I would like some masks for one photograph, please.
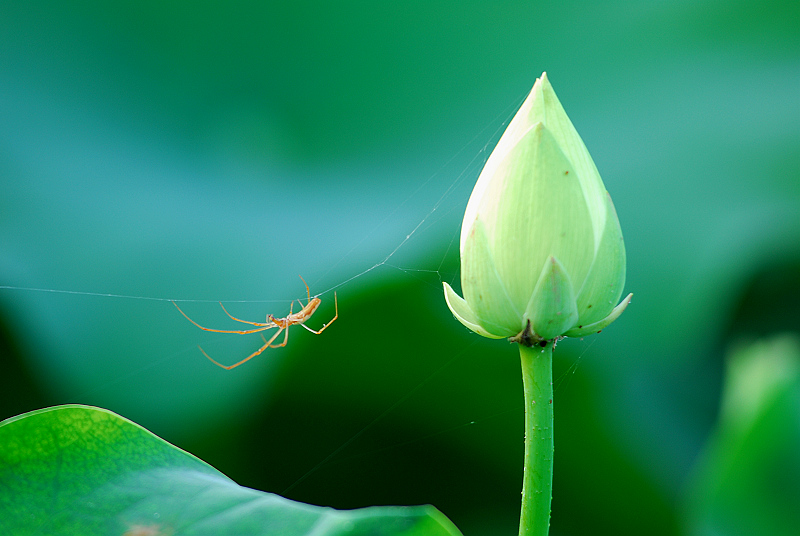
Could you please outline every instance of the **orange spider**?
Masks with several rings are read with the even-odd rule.
[[[205,356],[213,363],[225,369],[229,370],[239,366],[261,353],[268,348],[284,347],[288,340],[288,328],[296,323],[314,334],[320,334],[338,318],[338,300],[334,292],[336,312],[334,317],[317,331],[308,327],[304,324],[314,313],[322,301],[317,297],[311,298],[309,288],[304,279],[300,276],[307,289],[308,303],[304,306],[301,301],[297,300],[303,309],[297,313],[292,313],[293,301],[290,305],[290,312],[288,316],[281,318],[277,318],[270,314],[266,318],[267,322],[263,323],[242,320],[232,316],[220,302],[223,311],[233,320],[258,327],[248,330],[222,330],[203,327],[187,316],[173,300],[172,302],[182,315],[199,328],[206,331],[222,333],[249,334],[260,332],[277,327],[278,331],[268,340],[261,334],[265,344],[252,354],[234,365],[226,366],[213,359],[199,346],[198,347]],[[282,343],[275,345],[271,344],[282,332],[286,332]]]

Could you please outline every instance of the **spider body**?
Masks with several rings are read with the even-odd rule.
[[[267,323],[272,322],[281,329],[285,329],[294,324],[299,324],[304,325],[305,321],[309,319],[314,313],[321,303],[321,299],[317,297],[314,298],[309,298],[309,302],[304,306],[302,310],[297,313],[291,314],[291,304],[290,307],[290,313],[287,317],[281,318],[276,318],[271,314],[267,316]]]
[[[221,307],[228,317],[235,321],[256,326],[252,329],[242,330],[222,330],[203,327],[186,315],[174,301],[172,302],[182,315],[193,324],[204,331],[222,333],[247,334],[257,333],[278,327],[276,332],[268,339],[261,334],[264,344],[256,351],[244,359],[230,366],[223,365],[212,358],[200,347],[201,352],[212,362],[222,368],[229,370],[235,368],[260,354],[268,348],[277,348],[286,346],[288,341],[289,327],[296,324],[315,334],[320,334],[338,318],[338,300],[334,292],[336,312],[335,316],[317,331],[305,325],[306,321],[313,315],[321,303],[321,299],[317,297],[311,298],[309,287],[302,278],[307,290],[308,303],[304,305],[298,300],[302,308],[298,313],[292,313],[293,301],[290,307],[289,315],[278,318],[271,314],[267,315],[265,323],[243,320],[232,316],[220,302]],[[279,344],[272,344],[283,331],[285,339]]]

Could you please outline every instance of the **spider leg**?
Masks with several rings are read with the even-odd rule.
[[[335,298],[335,316],[321,328],[317,331],[310,328],[301,322],[300,325],[309,331],[315,334],[320,334],[330,325],[338,318],[338,300],[335,292],[334,294]]]
[[[275,318],[272,314],[267,315],[267,323],[262,323],[243,320],[232,316],[220,301],[220,305],[228,317],[235,321],[255,326],[255,329],[243,330],[221,330],[203,327],[186,315],[175,301],[171,301],[184,317],[197,327],[205,331],[236,334],[245,334],[260,333],[264,344],[257,350],[242,360],[230,366],[223,365],[209,356],[202,348],[198,346],[200,350],[211,362],[220,367],[229,370],[239,366],[259,355],[268,348],[276,348],[285,347],[288,342],[289,327],[294,324],[299,324],[309,331],[315,334],[320,334],[338,318],[338,297],[334,291],[335,307],[335,314],[333,318],[322,326],[319,330],[314,330],[303,323],[314,313],[320,302],[316,296],[312,304],[309,286],[301,276],[300,277],[306,287],[308,303],[304,306],[301,301],[297,300],[302,309],[296,315],[292,313],[294,300],[290,304],[290,311],[288,316],[281,318]],[[279,328],[268,340],[261,332],[273,328]],[[272,344],[281,333],[285,331],[283,341],[279,344]]]
[[[223,302],[219,302],[224,312],[233,320],[244,323],[262,327],[278,327],[274,322],[262,323],[243,320],[232,316],[226,309],[222,303]]]
[[[222,330],[203,327],[187,316],[173,300],[173,304],[186,319],[199,328],[206,331],[222,333],[241,334],[248,334],[260,332],[274,327],[278,327],[276,323],[258,324],[253,324],[261,327],[250,330]]]
[[[244,359],[232,365],[228,366],[222,364],[218,362],[209,356],[202,348],[198,346],[202,353],[212,362],[218,366],[227,370],[230,370],[239,366],[251,359],[257,356],[267,349],[270,345],[278,336],[285,328],[281,328],[268,340],[264,339],[266,343],[256,351]]]
[[[302,277],[303,276],[299,276],[305,285],[307,289],[307,294],[309,302],[310,302],[310,290],[307,283],[305,281]]]
[[[291,324],[288,324],[285,329],[285,334],[283,342],[279,344],[275,345],[271,345],[270,348],[277,348],[286,346],[288,339],[289,329],[288,329]],[[274,336],[270,341],[274,340]]]

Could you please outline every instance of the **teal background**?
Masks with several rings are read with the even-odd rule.
[[[60,402],[92,404],[117,412],[206,461],[241,484],[314,504],[346,508],[385,504],[435,504],[468,535],[514,533],[518,520],[522,451],[522,384],[515,347],[475,337],[453,319],[442,299],[441,280],[458,284],[458,235],[463,209],[485,158],[538,75],[544,70],[594,158],[618,211],[628,251],[627,291],[636,293],[627,312],[599,336],[558,344],[555,367],[556,455],[552,535],[703,534],[686,514],[692,479],[717,419],[726,351],[737,342],[800,328],[800,11],[798,2],[338,2],[29,2],[0,5],[0,286],[72,291],[61,293],[0,288],[0,419]],[[230,328],[216,300],[246,301],[228,304],[233,315],[254,320],[287,314],[290,300],[306,297],[300,273],[324,302],[309,324],[316,329],[333,316],[333,288],[338,294],[340,319],[319,337],[293,327],[288,344],[230,372],[214,367],[195,345],[231,363],[258,348],[260,338],[208,334],[189,324],[166,299],[187,299],[182,308],[202,325]]]

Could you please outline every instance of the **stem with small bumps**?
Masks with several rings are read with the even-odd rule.
[[[524,470],[519,536],[547,536],[549,532],[550,513],[552,492],[553,455],[554,449],[553,432],[552,343],[548,342],[544,347],[538,345],[530,346],[519,344],[522,368],[525,403],[525,447]]]

